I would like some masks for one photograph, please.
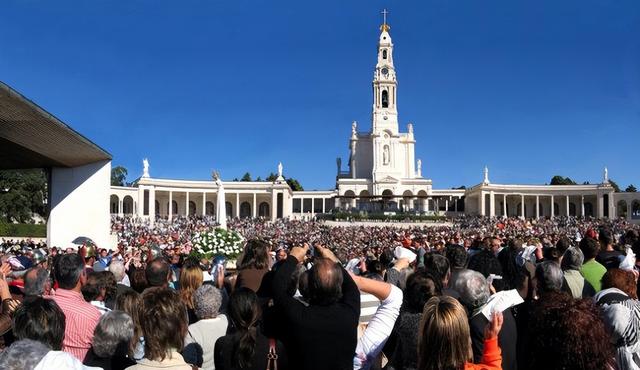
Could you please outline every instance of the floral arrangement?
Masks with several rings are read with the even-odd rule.
[[[191,254],[199,257],[200,258],[211,258],[215,256],[223,256],[229,259],[235,259],[240,255],[243,250],[243,245],[244,239],[237,231],[227,230],[221,228],[217,228],[211,231],[197,232],[193,235],[191,243],[192,245]]]

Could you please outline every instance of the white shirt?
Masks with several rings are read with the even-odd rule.
[[[365,369],[369,369],[372,364],[372,360],[376,358],[382,350],[393,329],[403,301],[403,292],[397,287],[392,285],[391,291],[388,297],[382,301],[375,314],[371,319],[365,331],[358,341],[354,358],[354,370]]]
[[[89,367],[84,365],[76,358],[70,354],[62,351],[49,351],[41,360],[36,366],[33,370],[48,370],[52,369],[61,370],[96,370],[102,368],[94,367]]]
[[[225,335],[227,330],[228,322],[227,317],[221,314],[216,317],[217,318],[200,320],[193,324],[189,325],[189,329],[185,341],[185,346],[190,343],[196,342],[203,348],[203,364],[201,368],[203,370],[211,370],[215,369],[214,356],[214,347],[217,339]]]

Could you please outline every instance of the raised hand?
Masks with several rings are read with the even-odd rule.
[[[494,312],[490,321],[485,328],[484,333],[485,340],[494,339],[492,338],[497,338],[502,326],[503,322],[503,314],[500,312]]]

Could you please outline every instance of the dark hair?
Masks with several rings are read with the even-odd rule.
[[[568,248],[572,246],[571,240],[568,237],[564,236],[557,241],[555,248],[556,247],[560,252],[562,256],[565,253]]]
[[[379,258],[381,263],[382,263],[385,268],[390,266],[394,258],[393,251],[389,248],[384,248]]]
[[[585,237],[579,242],[579,247],[582,252],[584,256],[584,260],[585,262],[596,257],[600,249],[600,246],[596,240],[589,237]]]
[[[600,230],[598,238],[602,246],[606,248],[606,246],[607,246],[614,243],[614,238],[612,232],[608,229],[604,228]]]
[[[110,300],[110,301],[114,299],[116,294],[116,281],[113,273],[106,271],[101,271],[99,272],[90,272],[87,276],[87,280],[81,290],[85,301],[89,302],[94,300],[102,294],[100,293],[104,293],[104,301]]]
[[[328,306],[338,301],[342,296],[343,275],[341,266],[331,260],[324,258],[317,258],[314,266],[309,271],[308,281],[309,303],[313,305]]]
[[[560,262],[560,258],[562,257],[564,252],[561,252],[558,248],[554,247],[543,248],[543,256],[546,261],[552,261],[558,263]]]
[[[533,307],[529,324],[530,341],[529,348],[530,353],[529,360],[529,369],[567,369],[598,370],[610,368],[615,368],[613,361],[614,353],[609,334],[605,328],[600,311],[591,299],[574,300],[566,293],[550,293]]]
[[[155,287],[146,290],[142,297],[143,303],[141,318],[141,323],[145,340],[145,358],[156,361],[165,359],[171,348],[180,349],[184,348],[184,341],[188,328],[188,319],[186,307],[180,298],[177,292],[167,288]]]
[[[145,270],[140,269],[136,269],[132,272],[130,282],[131,280],[131,288],[136,291],[136,292],[141,294],[148,286]]]
[[[236,368],[251,368],[256,342],[256,328],[260,314],[260,309],[257,296],[253,291],[247,288],[240,288],[233,293],[230,299],[229,306],[229,313],[239,335],[237,343],[234,343],[233,349],[232,362]]]
[[[427,271],[431,273],[442,281],[446,278],[450,270],[449,260],[445,257],[439,254],[435,253],[428,253],[424,258],[424,266]]]
[[[442,286],[441,279],[439,279],[431,273],[421,269],[407,277],[406,287],[404,293],[404,305],[403,309],[412,313],[420,313],[422,312],[427,301],[434,296],[440,296],[442,293]]]
[[[45,286],[49,278],[49,272],[45,269],[41,267],[34,267],[29,269],[24,276],[24,292],[25,296],[39,296],[44,294]]]
[[[470,259],[468,268],[475,271],[480,272],[486,279],[491,274],[499,275],[502,276],[502,268],[498,260],[491,250],[481,250],[473,256]],[[494,280],[493,285],[496,289],[498,291],[502,290],[503,284],[501,280]]]
[[[72,254],[63,254],[56,262],[54,271],[56,282],[57,280],[59,288],[69,290],[75,288],[79,281],[84,269],[84,263],[82,257],[79,255],[74,253]]]
[[[497,257],[502,269],[502,278],[501,282],[503,290],[520,289],[522,288],[528,275],[524,270],[524,268],[519,266],[516,261],[519,251],[517,248],[504,248],[498,255]],[[498,282],[494,280],[494,284]]]
[[[13,316],[13,333],[19,339],[32,339],[44,343],[53,350],[60,351],[62,347],[65,331],[66,320],[63,312],[55,301],[36,296],[31,297],[27,297],[16,310]]]
[[[382,264],[379,260],[371,259],[373,260],[368,260],[366,264],[367,270],[368,273],[373,274],[377,274],[381,276],[382,276],[384,270],[384,266]]]
[[[464,247],[457,245],[450,245],[445,248],[445,255],[448,260],[450,264],[451,269],[464,269],[467,267],[468,259],[468,254]]]
[[[239,264],[238,270],[253,268],[260,270],[268,268],[270,261],[269,250],[270,248],[268,243],[262,240],[256,239],[252,239],[247,242],[245,246],[242,258]]]
[[[161,257],[157,257],[150,262],[147,266],[145,271],[145,275],[148,286],[153,287],[159,287],[163,286],[168,283],[169,270],[169,266],[165,259]]]
[[[615,268],[607,271],[603,276],[601,281],[602,285],[602,290],[610,288],[616,288],[622,291],[630,297],[637,300],[637,284],[635,276],[633,272]]]

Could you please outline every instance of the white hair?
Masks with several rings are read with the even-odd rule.
[[[119,284],[122,281],[125,275],[125,268],[123,262],[119,260],[113,259],[110,264],[107,270],[114,274],[116,280]]]

